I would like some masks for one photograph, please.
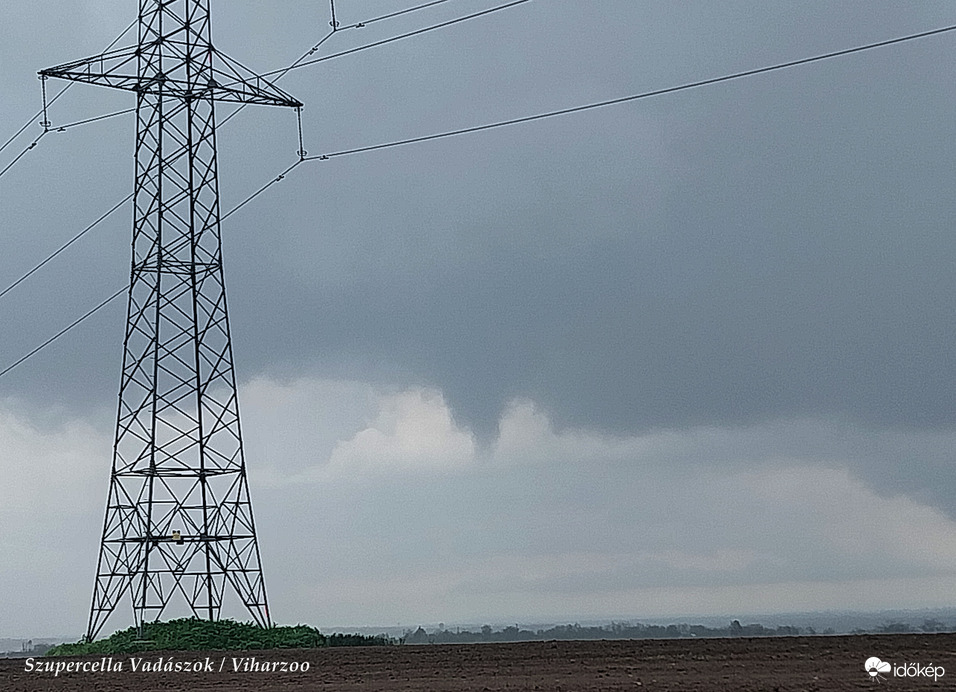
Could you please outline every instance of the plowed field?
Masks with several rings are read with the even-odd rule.
[[[407,646],[242,652],[195,652],[152,654],[114,656],[104,664],[100,657],[57,659],[0,659],[0,689],[5,692],[62,691],[267,691],[319,690],[327,692],[458,691],[572,691],[697,690],[701,691],[920,690],[956,688],[956,634],[896,635],[620,641],[569,641],[498,644]],[[869,677],[863,663],[875,655],[892,666],[879,680]],[[51,662],[72,663],[84,669],[67,672],[26,671],[27,667]],[[926,676],[929,664],[945,672],[936,680]],[[179,672],[162,670],[179,664]],[[283,665],[300,670],[282,672]]]

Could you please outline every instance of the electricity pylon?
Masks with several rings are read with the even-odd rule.
[[[87,635],[92,641],[123,598],[130,597],[136,625],[160,618],[171,601],[183,599],[195,617],[218,620],[225,588],[228,583],[259,626],[271,625],[245,469],[222,266],[216,143],[215,101],[301,108],[300,102],[219,52],[211,43],[209,0],[139,0],[138,44],[40,71],[41,78],[60,78],[135,92],[136,96],[136,132],[132,268],[112,472]]]

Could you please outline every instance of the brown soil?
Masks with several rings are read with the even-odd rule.
[[[922,690],[952,688],[956,682],[956,634],[896,635],[619,641],[563,641],[502,644],[436,645],[243,652],[186,652],[171,655],[174,662],[206,664],[207,656],[214,672],[132,672],[130,656],[113,656],[113,663],[122,663],[122,672],[26,673],[27,659],[0,660],[0,689],[5,692],[36,691],[192,691],[196,690],[368,692],[415,691],[443,692],[516,690],[575,691],[695,690],[704,691]],[[898,677],[889,671],[881,682],[870,678],[864,669],[864,661],[874,655],[897,666],[907,663],[941,666],[947,671],[937,682],[923,677]],[[309,665],[307,672],[234,672],[232,659],[241,657],[263,663],[285,662]],[[34,659],[42,662],[100,661],[100,657]],[[160,654],[144,654],[136,657],[154,663]]]

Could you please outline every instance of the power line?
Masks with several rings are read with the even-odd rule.
[[[50,129],[57,132],[61,132],[77,126],[103,120],[117,116],[135,112],[137,108],[133,107],[118,111],[73,122],[61,125]],[[75,83],[71,81],[71,85]]]
[[[48,339],[15,362],[4,369],[0,372],[1,377],[52,343],[112,301],[127,291],[125,287],[114,294],[89,311],[53,336]]]
[[[0,147],[0,153],[4,150],[38,118],[42,116],[43,111],[42,108],[39,112],[26,121],[24,125],[20,128]],[[70,84],[58,93],[50,103],[57,98],[73,84]]]
[[[428,2],[417,6],[397,11],[360,22],[356,24],[346,26],[339,29],[360,28],[379,21],[396,17],[448,2],[450,0],[433,0],[432,2]]]
[[[531,0],[515,0],[511,2],[496,6],[473,14],[460,17],[403,34],[360,46],[312,60],[301,62],[293,67],[288,67],[263,73],[259,76],[266,77],[274,74],[285,73],[292,69],[296,69],[328,60],[340,57],[408,38],[490,14],[496,12],[529,2]]]
[[[56,257],[122,206],[134,196],[130,194],[101,216],[95,221],[82,230],[50,255],[27,272],[14,282],[0,292],[0,298],[1,298],[49,262]]]
[[[956,31],[956,24],[941,28],[801,59],[697,81],[623,97],[487,124],[434,134],[410,138],[307,157],[302,160],[310,161],[327,159],[460,135],[565,115],[687,90],[757,75],[900,43],[924,38],[949,32]]]
[[[303,162],[303,159],[300,159],[283,171],[277,176],[261,187],[242,201],[221,217],[221,221],[223,221],[236,212],[273,185],[283,180],[287,174]]]
[[[48,130],[44,129],[38,137],[25,148],[6,166],[0,171],[0,178],[6,173],[31,150],[36,147],[45,134],[47,134]]]

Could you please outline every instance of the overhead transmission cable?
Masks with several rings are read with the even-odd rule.
[[[122,115],[133,113],[137,110],[134,107],[129,108],[114,112],[81,120],[59,125],[55,128],[51,128],[58,132],[62,132],[74,127],[99,121]],[[71,85],[77,83],[71,81]]]
[[[232,215],[275,184],[282,181],[288,173],[301,164],[306,159],[300,159],[291,165],[277,176],[248,196],[242,201],[222,216],[220,220],[222,221],[228,218]]]
[[[389,148],[509,126],[625,103],[678,92],[807,64],[913,40],[924,38],[948,32],[956,31],[956,24],[937,29],[879,42],[773,65],[687,83],[675,86],[568,108],[481,125],[433,134],[305,157],[305,161],[320,160]]]
[[[2,176],[6,173],[30,151],[36,147],[42,138],[49,130],[44,130],[39,136],[25,148],[0,171],[0,176]]]
[[[221,218],[227,218],[270,187],[284,179],[287,174],[305,161],[322,160],[425,141],[486,130],[614,105],[753,76],[892,45],[956,31],[956,24],[935,29],[810,57],[683,84],[676,86],[554,111],[431,135],[401,140],[309,157],[303,157],[241,202]],[[68,332],[126,291],[124,287],[8,367],[0,371],[1,377]]]
[[[334,0],[330,0],[332,21],[331,19],[332,30],[310,49],[288,66],[259,76],[266,76],[277,73],[281,77],[291,70],[301,66],[304,60],[317,51],[326,40],[336,33],[344,30],[364,28],[371,24],[400,16],[449,2],[451,0],[435,0],[361,21],[356,23],[343,26],[335,19]]]
[[[16,361],[2,370],[0,370],[0,377],[1,377],[16,367],[30,358],[41,350],[55,341],[118,297],[127,291],[127,287],[124,287],[76,320],[39,345]]]
[[[268,77],[275,74],[284,74],[293,69],[297,69],[354,53],[405,39],[438,29],[443,28],[523,4],[532,0],[513,0],[513,1],[468,15],[432,25],[399,35],[349,49],[311,60],[302,61],[295,65],[263,73],[260,77]],[[357,24],[347,28],[358,28]]]
[[[92,223],[75,235],[68,241],[42,261],[0,292],[0,298],[1,298],[52,260],[72,245],[101,222],[120,208],[134,196],[131,193]]]
[[[403,9],[354,24],[343,27],[343,29],[354,28],[360,28],[379,21],[392,18],[434,6],[450,1],[448,0],[433,0],[433,1],[409,8]]]

